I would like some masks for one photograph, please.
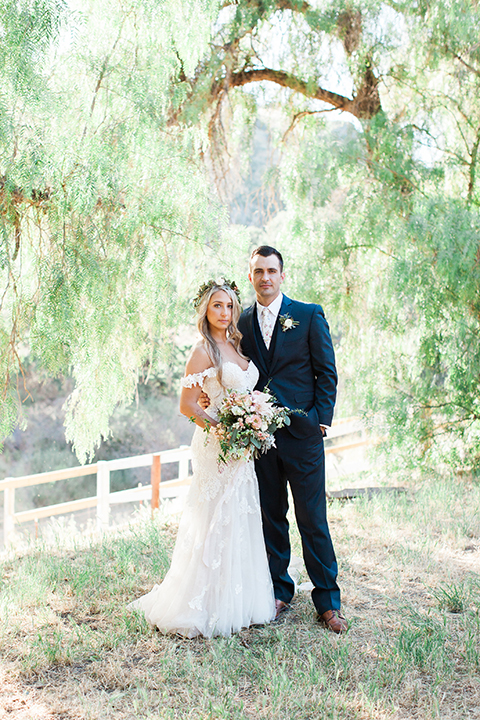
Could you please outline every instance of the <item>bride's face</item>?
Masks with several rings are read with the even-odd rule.
[[[224,330],[226,331],[230,324],[232,319],[233,302],[227,293],[222,290],[219,290],[214,293],[210,299],[207,309],[206,317],[211,329]]]

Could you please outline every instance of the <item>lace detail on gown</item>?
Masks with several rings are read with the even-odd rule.
[[[190,374],[186,376],[181,379],[181,385],[185,387],[190,388],[196,385],[202,386],[204,380],[208,377],[215,377],[217,372],[217,371],[214,367],[210,367],[199,373]]]
[[[180,524],[170,568],[161,585],[155,585],[151,592],[135,601],[129,606],[143,611],[149,624],[158,627],[161,631],[179,633],[188,637],[222,635],[226,636],[252,624],[268,623],[275,614],[273,591],[264,544],[258,488],[253,461],[241,460],[218,467],[219,443],[213,435],[207,435],[197,426],[192,441],[192,456],[193,474],[191,486]],[[216,377],[216,369],[210,368],[202,373],[188,376],[182,380],[186,387],[203,383],[203,389],[208,393],[211,403],[206,412],[214,419],[225,392]],[[243,391],[253,390],[258,378],[258,370],[251,361],[246,371],[230,361],[223,366],[223,381],[228,388]]]

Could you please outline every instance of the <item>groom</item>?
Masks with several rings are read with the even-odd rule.
[[[262,390],[267,384],[281,406],[304,410],[305,414],[291,414],[291,425],[276,431],[276,446],[254,461],[259,484],[265,539],[275,593],[277,618],[288,607],[294,593],[294,583],[288,573],[290,557],[287,480],[293,496],[296,519],[301,536],[306,569],[314,586],[312,597],[320,622],[336,633],[346,632],[348,624],[340,612],[340,591],[336,581],[337,564],[326,517],[324,436],[326,427],[331,425],[336,395],[337,378],[334,354],[328,326],[321,306],[292,300],[282,294],[281,286],[285,278],[282,255],[271,246],[260,246],[253,251],[250,259],[249,278],[256,292],[256,302],[241,314],[238,326],[243,336],[241,349],[258,367],[260,375],[256,388]]]

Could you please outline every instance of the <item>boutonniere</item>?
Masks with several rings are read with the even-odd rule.
[[[282,331],[285,332],[289,330],[294,328],[299,325],[299,321],[294,320],[289,314],[279,316],[279,320],[282,327]]]

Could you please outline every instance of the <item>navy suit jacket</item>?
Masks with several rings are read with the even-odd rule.
[[[321,307],[315,304],[310,304],[292,300],[284,296],[278,317],[287,314],[299,324],[285,331],[279,325],[274,336],[275,342],[269,361],[260,347],[254,327],[256,320],[256,303],[243,312],[239,320],[238,327],[243,336],[242,347],[244,354],[252,360],[258,368],[261,374],[256,388],[262,390],[267,384],[280,405],[305,411],[306,415],[291,414],[291,425],[287,428],[295,438],[306,438],[320,433],[319,424],[331,425],[336,397],[337,376],[334,353],[328,325]]]

